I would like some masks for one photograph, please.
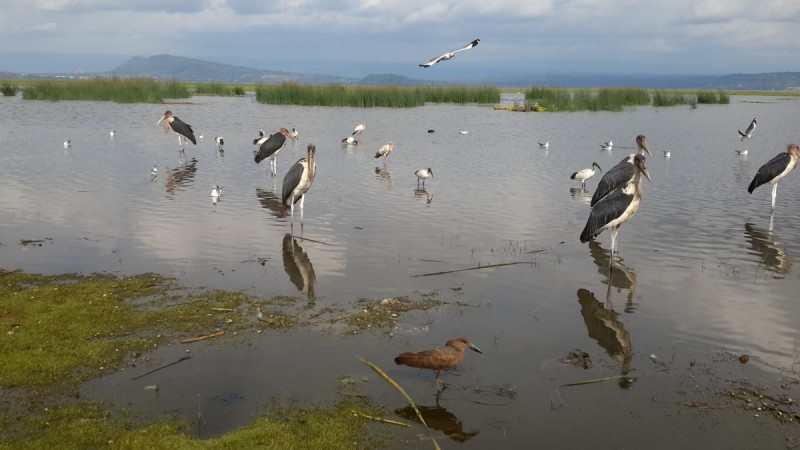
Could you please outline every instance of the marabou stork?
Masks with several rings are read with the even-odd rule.
[[[270,158],[270,165],[272,176],[277,176],[277,163],[276,161],[277,155],[285,144],[288,131],[286,128],[281,128],[279,131],[267,137],[263,136],[260,138],[255,140],[253,144],[260,145],[259,151],[256,154],[254,159],[256,163],[259,163],[266,158]]]
[[[419,65],[419,67],[424,68],[428,68],[441,61],[444,61],[452,59],[456,53],[463,51],[468,50],[478,45],[481,39],[475,39],[463,47],[443,54],[439,56],[433,58],[427,62]]]
[[[604,197],[593,206],[588,220],[580,236],[581,243],[585,243],[606,229],[611,229],[611,250],[613,256],[617,251],[616,240],[619,227],[633,216],[637,210],[643,193],[642,188],[642,175],[651,181],[650,176],[645,164],[645,156],[635,154],[633,163],[634,171],[634,177],[623,186],[618,187]]]
[[[382,157],[384,157],[384,166],[386,165],[386,161],[389,154],[392,152],[393,148],[393,143],[391,140],[389,143],[379,148],[375,155],[375,159]]]
[[[772,212],[775,208],[777,185],[778,181],[791,172],[796,166],[798,159],[798,146],[795,144],[788,144],[787,151],[779,154],[759,168],[748,188],[748,193],[752,194],[755,189],[761,185],[768,183],[773,186],[772,193]]]
[[[419,190],[419,185],[420,179],[422,182],[422,187],[424,190],[425,184],[425,180],[428,178],[433,176],[432,169],[430,168],[426,168],[428,169],[420,169],[414,172],[418,179],[418,188]]]
[[[742,141],[746,138],[750,139],[756,127],[757,123],[757,119],[755,118],[754,118],[744,133],[739,130],[737,130],[740,136],[740,141]]]
[[[196,145],[196,139],[193,132],[192,127],[175,116],[174,117],[173,113],[168,109],[158,121],[157,125],[163,121],[165,121],[165,132],[169,131],[170,129],[178,135],[179,146],[183,147],[183,143],[181,137],[182,136]]]
[[[290,208],[292,220],[293,218],[294,204],[299,201],[301,212],[301,222],[303,215],[304,196],[312,184],[315,176],[315,145],[309,144],[307,148],[307,157],[299,159],[290,169],[284,177],[282,188],[282,201],[283,205]]]
[[[360,124],[355,127],[353,132],[351,136],[355,136],[364,132],[366,128],[366,127],[365,123],[361,122]]]
[[[595,162],[593,162],[591,167],[586,169],[581,170],[573,173],[570,178],[573,180],[577,180],[581,181],[582,185],[582,189],[586,190],[585,189],[585,184],[587,180],[594,176],[596,172],[594,169],[596,167],[602,174],[602,170],[599,165]]]
[[[603,175],[592,197],[590,204],[592,207],[602,198],[618,187],[626,185],[634,176],[635,170],[633,166],[635,154],[631,154]],[[636,139],[637,149],[638,147],[637,155],[643,155],[644,153],[651,154],[644,135],[638,135]]]

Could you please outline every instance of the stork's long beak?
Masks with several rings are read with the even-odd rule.
[[[165,115],[161,115],[163,116],[157,121],[156,125],[160,124],[166,117]]]
[[[470,349],[476,352],[483,354],[483,353],[478,347],[471,343],[468,344],[468,345]]]
[[[650,176],[649,172],[647,168],[643,166],[641,169],[642,174],[652,183],[652,180]]]
[[[640,144],[642,145],[642,149],[646,152],[648,156],[652,156],[651,155],[648,145],[646,141],[644,141]]]

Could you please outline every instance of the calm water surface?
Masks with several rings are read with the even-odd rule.
[[[799,284],[794,260],[800,252],[799,184],[795,173],[780,183],[773,232],[769,233],[770,187],[747,194],[746,188],[759,166],[800,138],[796,133],[797,98],[733,97],[730,105],[638,109],[620,113],[509,113],[482,106],[431,105],[414,109],[286,107],[255,104],[253,98],[193,97],[189,105],[127,105],[93,102],[36,102],[0,96],[0,143],[5,193],[0,198],[0,266],[44,273],[104,271],[121,275],[151,271],[176,276],[188,285],[242,290],[259,295],[315,295],[317,306],[352,304],[356,299],[437,293],[440,299],[469,304],[402,316],[403,325],[420,327],[413,333],[369,333],[349,337],[319,331],[242,335],[236,350],[212,342],[191,347],[195,358],[158,375],[159,395],[142,395],[152,378],[132,382],[129,370],[86,385],[83,396],[106,401],[147,417],[180,413],[192,422],[201,408],[205,417],[195,433],[206,438],[243,425],[278,398],[333,402],[339,376],[373,378],[361,390],[387,405],[387,416],[405,403],[354,357],[359,354],[383,367],[420,402],[452,424],[454,416],[462,422],[464,448],[542,445],[576,447],[601,441],[605,447],[656,448],[684,444],[737,442],[754,431],[736,424],[707,430],[706,424],[668,411],[653,396],[675,394],[675,379],[655,369],[655,361],[670,360],[684,373],[691,359],[719,351],[751,354],[754,364],[729,368],[734,376],[768,376],[791,370],[798,354]],[[636,134],[645,134],[654,156],[647,159],[651,175],[639,213],[619,231],[620,263],[608,274],[609,233],[586,245],[577,239],[589,213],[588,201],[600,175],[587,182],[587,194],[568,175],[596,162],[606,171],[632,151]],[[463,334],[486,352],[468,355],[458,369],[442,375],[451,385],[436,401],[432,373],[392,365],[397,352],[436,346]],[[303,237],[292,244],[290,221],[279,208],[281,178],[310,142],[317,146],[317,177],[307,197],[303,228],[296,219],[294,233]],[[257,129],[274,131],[283,126],[299,130],[300,143],[289,142],[278,156],[278,180],[252,159]],[[167,107],[205,136],[181,155],[175,137],[154,124]],[[620,374],[636,375],[634,383],[608,383],[556,391],[560,384]],[[589,353],[595,364],[588,371],[554,362],[576,347]],[[521,260],[526,264],[424,277],[413,275]],[[180,358],[185,348],[174,345],[154,352],[154,366]],[[362,120],[368,124],[359,146],[343,147],[339,142]],[[396,144],[386,166],[372,155],[389,140]],[[415,169],[432,167],[425,192],[418,192]],[[740,142],[737,132],[758,117],[754,139]],[[282,249],[291,246],[306,257],[293,264]],[[221,201],[213,203],[209,193],[213,184],[224,186]],[[22,239],[45,239],[41,246],[20,245]],[[614,139],[613,151],[601,153],[599,144]],[[217,150],[213,137],[225,136],[224,153]],[[676,426],[688,432],[684,438],[671,433]],[[155,163],[160,175],[151,181],[150,170]],[[734,153],[748,146],[746,158]],[[550,140],[547,152],[537,146]]]

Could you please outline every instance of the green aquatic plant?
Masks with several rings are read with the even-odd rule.
[[[29,100],[48,100],[52,101],[71,100],[96,101],[111,101],[119,103],[161,103],[167,98],[187,98],[191,95],[184,85],[176,80],[160,81],[144,77],[128,78],[116,77],[99,77],[77,80],[48,80],[31,83],[22,90],[23,98]]]

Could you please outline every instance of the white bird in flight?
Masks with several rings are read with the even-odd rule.
[[[443,54],[434,58],[427,62],[423,64],[419,64],[419,67],[424,68],[428,68],[441,61],[445,61],[453,58],[457,52],[464,51],[472,48],[478,45],[481,39],[475,39],[465,46],[459,49],[454,50]]]

